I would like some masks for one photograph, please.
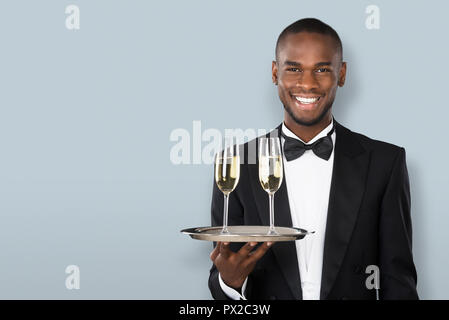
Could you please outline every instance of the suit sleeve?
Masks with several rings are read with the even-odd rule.
[[[223,222],[224,196],[218,188],[214,181],[213,186],[211,212],[211,220],[212,226],[222,226]],[[244,211],[240,201],[237,195],[237,189],[230,194],[229,201],[228,225],[244,225],[243,213]],[[219,282],[219,273],[214,264],[211,266],[208,285],[213,298],[217,300],[231,300],[222,289]],[[238,251],[243,244],[244,243],[230,243],[230,247],[233,252]],[[216,244],[214,241],[213,245],[215,248]]]
[[[417,276],[412,253],[412,235],[411,208],[410,189],[408,173],[406,163],[406,158],[405,149],[401,148],[399,154],[396,158],[385,193],[382,200],[379,226],[380,288],[380,299],[384,300],[395,299],[419,299],[416,288],[417,280]]]

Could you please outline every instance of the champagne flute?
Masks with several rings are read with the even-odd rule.
[[[270,226],[269,228],[268,235],[277,235],[274,225],[274,195],[282,183],[283,175],[283,167],[282,156],[279,138],[259,138],[259,151],[258,155],[259,161],[259,178],[262,188],[268,193],[269,197]]]
[[[223,149],[216,154],[215,159],[215,179],[217,186],[224,194],[224,203],[223,226],[221,233],[224,234],[229,234],[228,228],[228,217],[229,195],[235,188],[238,184],[240,173],[240,164],[239,149],[236,137],[226,137],[223,142]]]

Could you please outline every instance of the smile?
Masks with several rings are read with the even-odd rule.
[[[295,96],[295,99],[301,103],[301,104],[305,104],[305,105],[309,104],[313,104],[317,102],[320,98],[321,97],[316,97],[306,98],[308,97]]]

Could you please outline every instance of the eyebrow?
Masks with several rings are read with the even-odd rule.
[[[284,65],[295,66],[301,66],[301,63],[293,61],[290,61],[288,60],[284,62]],[[331,62],[319,62],[315,64],[316,67],[323,66],[331,66]]]

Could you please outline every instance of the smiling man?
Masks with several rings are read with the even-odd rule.
[[[209,286],[213,297],[217,299],[372,299],[418,299],[416,288],[417,277],[412,254],[412,234],[409,183],[404,148],[374,140],[345,128],[332,117],[332,108],[337,89],[345,84],[346,68],[341,40],[333,28],[316,19],[302,19],[288,26],[279,36],[276,47],[276,60],[272,64],[272,81],[278,88],[279,97],[284,107],[284,122],[268,135],[280,137],[283,150],[284,172],[285,179],[276,194],[275,207],[275,221],[277,226],[298,227],[316,232],[295,242],[235,244],[217,243],[211,254],[213,265],[210,271]],[[240,183],[229,198],[229,225],[269,225],[268,199],[258,180],[258,164],[245,163],[241,165]],[[223,195],[214,184],[212,203],[212,225],[222,225]],[[367,285],[367,270],[379,269],[380,285],[377,292]],[[244,144],[246,158],[251,157],[249,145],[257,140]]]
[[[342,61],[342,47],[338,34],[309,32],[289,32],[287,28],[279,37],[276,50],[276,61],[272,61],[272,81],[277,85],[280,99],[284,106],[286,113],[284,117],[285,126],[296,134],[305,142],[309,141],[332,122],[332,106],[338,86],[344,86],[346,71],[346,63]]]

